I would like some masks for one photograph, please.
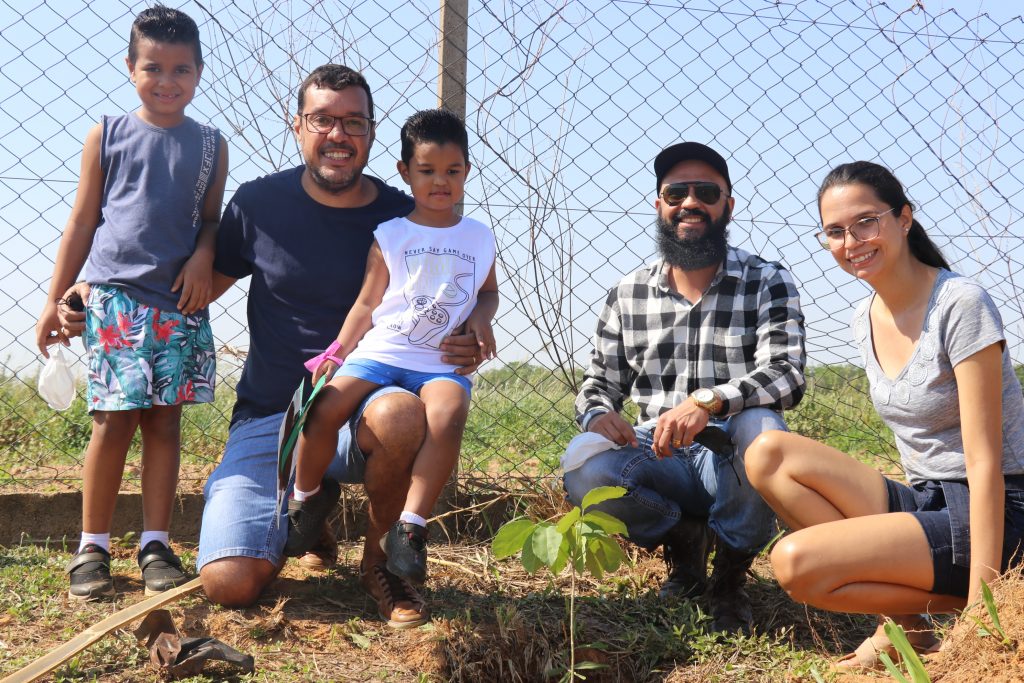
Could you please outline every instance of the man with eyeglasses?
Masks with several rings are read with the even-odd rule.
[[[250,276],[247,317],[251,343],[241,376],[224,457],[205,485],[206,500],[197,563],[206,594],[213,601],[230,607],[252,604],[281,569],[287,526],[276,506],[278,437],[283,415],[299,382],[310,378],[302,363],[329,345],[360,290],[374,231],[381,222],[411,213],[412,198],[363,172],[374,137],[373,103],[370,88],[361,74],[345,66],[329,64],[315,69],[300,86],[293,128],[305,164],[242,184],[226,208],[218,232],[214,287],[218,296],[239,278]],[[364,483],[370,510],[362,558],[364,568],[385,563],[379,539],[398,518],[410,484],[411,465],[425,434],[425,416],[421,400],[402,389],[388,388],[372,393],[339,436],[338,454],[326,476],[339,482]],[[390,574],[386,586],[372,580],[363,582],[383,617],[394,629],[418,625],[430,615],[418,591],[405,580]],[[447,337],[441,348],[461,375],[475,370],[477,345],[472,334]],[[301,560],[311,566],[329,566],[336,559],[337,545],[327,528],[319,551]]]
[[[753,559],[774,536],[774,514],[747,481],[742,458],[747,447],[763,431],[787,428],[780,411],[797,405],[804,391],[804,331],[797,290],[789,273],[779,265],[727,245],[728,229],[735,203],[727,162],[718,152],[694,141],[665,147],[654,160],[657,191],[656,235],[660,258],[629,275],[611,289],[598,321],[591,361],[576,401],[577,419],[584,433],[572,440],[562,459],[567,496],[578,505],[588,491],[600,486],[624,486],[628,494],[599,506],[625,523],[631,541],[651,550],[662,544],[669,575],[659,591],[662,598],[696,598],[708,590],[714,631],[749,632],[753,623],[749,599],[742,586]],[[628,397],[639,411],[635,427],[620,414]],[[716,549],[710,581],[707,576],[707,559],[713,542]]]

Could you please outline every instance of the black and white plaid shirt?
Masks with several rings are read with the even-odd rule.
[[[730,246],[723,266],[696,305],[670,289],[667,278],[668,268],[660,259],[632,273],[611,289],[598,321],[590,365],[575,404],[578,422],[583,426],[596,414],[621,410],[627,394],[639,407],[638,423],[644,423],[677,406],[699,387],[715,388],[725,400],[722,416],[733,415],[745,408],[759,406],[780,410],[796,406],[804,392],[804,328],[798,293],[790,274],[783,267]]]

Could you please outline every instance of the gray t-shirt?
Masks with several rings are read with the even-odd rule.
[[[216,169],[219,151],[219,132],[186,117],[182,123],[172,128],[161,128],[145,123],[135,112],[120,116],[103,117],[100,161],[104,179],[101,214],[84,271],[84,279],[91,284],[104,284],[119,287],[141,304],[174,312],[182,292],[170,292],[173,282],[195,249],[197,237],[202,224],[202,208]]]
[[[853,333],[865,365],[873,404],[885,423],[892,429],[908,480],[913,484],[926,480],[966,480],[966,468],[960,423],[958,390],[953,368],[962,361],[992,344],[1002,342],[1003,474],[1024,474],[1024,399],[1006,347],[1000,314],[991,298],[976,282],[946,270],[940,270],[929,302],[921,335],[909,361],[893,379],[888,378],[879,365],[873,348],[869,310],[874,294],[858,305],[852,321]]]

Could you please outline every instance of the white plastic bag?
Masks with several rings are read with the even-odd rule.
[[[51,354],[39,376],[38,385],[38,392],[51,408],[60,411],[65,410],[71,406],[76,394],[74,377],[70,367],[61,350],[59,343]]]

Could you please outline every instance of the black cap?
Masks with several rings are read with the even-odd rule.
[[[660,191],[663,177],[678,163],[689,160],[698,160],[708,164],[723,177],[727,185],[727,194],[731,194],[731,182],[726,161],[720,154],[704,144],[693,142],[681,142],[665,148],[656,156],[653,166],[656,177],[656,192]]]

